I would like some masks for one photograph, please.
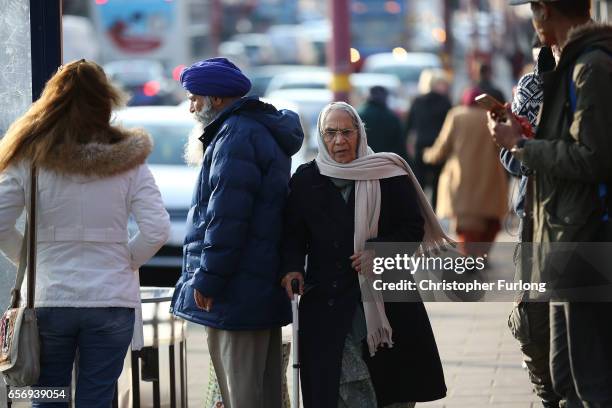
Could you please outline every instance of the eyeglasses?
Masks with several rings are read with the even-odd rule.
[[[334,140],[337,134],[340,134],[343,139],[346,140],[348,139],[355,133],[356,129],[334,129],[328,128],[330,129],[325,129],[323,132],[323,137],[325,141],[330,141]]]

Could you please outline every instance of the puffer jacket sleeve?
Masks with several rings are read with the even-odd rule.
[[[234,274],[242,258],[242,251],[245,246],[254,203],[262,182],[262,170],[258,164],[254,139],[259,136],[256,131],[239,123],[226,130],[226,134],[220,137],[213,152],[209,182],[212,192],[208,202],[207,211],[208,223],[205,227],[204,243],[199,267],[194,274],[191,285],[206,297],[216,297],[222,292],[228,281]]]
[[[281,243],[281,278],[288,273],[295,272],[305,273],[305,261],[308,248],[309,236],[303,209],[301,205],[303,201],[303,196],[302,191],[305,186],[296,179],[301,176],[297,174],[290,179],[290,191],[287,201],[284,214],[283,237]]]
[[[15,227],[16,221],[24,210],[25,202],[24,184],[23,175],[20,171],[21,167],[15,166],[11,166],[0,174],[0,249],[14,264],[18,263],[23,236]]]
[[[133,182],[131,201],[131,213],[134,215],[139,231],[129,242],[129,247],[131,258],[131,266],[133,270],[136,270],[152,257],[163,245],[168,240],[170,231],[170,223],[169,216],[164,207],[161,195],[150,170],[147,165],[143,164],[138,168],[136,176]]]

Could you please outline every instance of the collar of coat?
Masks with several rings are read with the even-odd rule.
[[[562,69],[570,65],[573,65],[578,58],[589,48],[598,48],[605,49],[612,53],[612,25],[605,23],[601,23],[590,21],[586,23],[572,28],[568,33],[567,40],[563,49],[561,57],[558,65],[558,69]]]
[[[73,175],[107,177],[114,176],[132,169],[144,163],[152,150],[153,144],[151,137],[142,129],[125,129],[114,127],[108,131],[113,133],[112,137],[97,137],[93,140],[107,140],[119,137],[119,141],[114,143],[106,143],[97,141],[84,144],[64,144],[59,146],[40,163],[41,167],[61,174]]]
[[[259,98],[255,96],[249,97],[242,97],[221,111],[209,125],[205,127],[202,136],[198,139],[206,146],[210,143],[227,118],[236,112],[241,111],[255,110],[259,109],[265,111],[276,110],[273,106],[259,100]]]

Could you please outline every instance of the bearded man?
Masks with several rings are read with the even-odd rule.
[[[285,110],[280,111],[254,97],[244,97],[252,87],[249,79],[232,63],[224,58],[211,58],[194,64],[183,71],[180,80],[190,99],[190,111],[203,126],[203,134],[199,137],[201,169],[187,220],[187,232],[185,237],[182,275],[177,283],[171,307],[174,314],[189,321],[206,326],[208,346],[219,382],[225,407],[232,408],[248,406],[256,408],[281,407],[281,327],[291,322],[290,303],[280,283],[280,264],[279,251],[283,211],[287,197],[292,155],[300,149],[303,139],[302,129],[297,113]]]

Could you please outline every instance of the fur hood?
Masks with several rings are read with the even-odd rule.
[[[120,140],[115,143],[92,142],[85,144],[67,144],[59,146],[40,163],[40,167],[65,175],[70,175],[108,177],[114,176],[132,169],[144,163],[154,147],[152,139],[143,129],[127,129],[112,127],[113,137],[119,136]],[[112,137],[99,137],[96,139],[112,139]]]
[[[568,33],[567,39],[567,43],[577,40],[584,36],[598,35],[607,34],[607,36],[612,36],[612,25],[608,23],[603,23],[592,21],[572,28]]]
[[[605,23],[601,23],[591,21],[573,28],[568,32],[567,40],[565,44],[562,48],[561,56],[556,69],[558,71],[562,71],[576,64],[576,60],[589,49],[595,48],[604,50],[608,53],[612,54],[612,25]]]

